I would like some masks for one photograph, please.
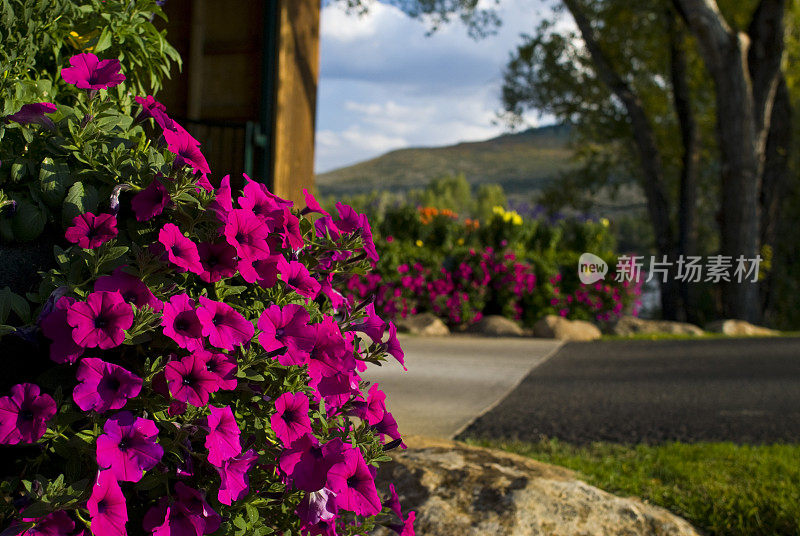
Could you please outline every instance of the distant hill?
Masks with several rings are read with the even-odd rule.
[[[571,160],[572,152],[568,147],[569,127],[555,125],[531,129],[518,133],[508,134],[484,141],[460,143],[452,146],[425,148],[412,148],[395,150],[373,159],[317,175],[316,182],[321,194],[338,196],[364,193],[377,189],[399,192],[426,186],[431,180],[445,175],[463,173],[471,184],[495,183],[501,185],[510,197],[530,199],[532,194],[558,178],[559,174],[573,167]]]

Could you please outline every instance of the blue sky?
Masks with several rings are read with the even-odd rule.
[[[435,146],[490,138],[504,131],[503,124],[494,124],[501,107],[500,96],[502,71],[511,51],[520,40],[520,34],[532,31],[547,8],[542,0],[501,0],[498,9],[503,23],[497,34],[478,41],[470,39],[463,25],[453,21],[428,38],[424,22],[409,18],[396,8],[375,2],[368,15],[362,18],[346,14],[339,3],[323,7],[321,27],[321,55],[315,157],[317,171],[322,172],[367,159],[394,149],[415,146]],[[529,114],[528,123],[534,125],[537,121],[535,114]]]

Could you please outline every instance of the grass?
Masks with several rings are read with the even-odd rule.
[[[506,442],[472,439],[471,444],[501,449],[575,470],[589,483],[618,495],[639,497],[653,504],[659,505],[688,520],[705,533],[715,535],[800,535],[800,445],[773,445],[755,446],[715,443],[644,445],[630,446],[606,443],[576,446],[553,440],[538,443]]]

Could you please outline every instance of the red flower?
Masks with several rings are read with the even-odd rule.
[[[96,216],[92,212],[88,212],[77,216],[73,220],[74,226],[67,229],[65,237],[69,242],[77,244],[80,247],[86,249],[92,249],[97,247],[109,240],[115,238],[118,234],[116,218],[110,214],[100,214]]]
[[[62,69],[61,76],[66,82],[82,89],[98,90],[116,86],[127,78],[119,72],[121,68],[120,62],[116,59],[99,60],[97,56],[91,53],[83,53],[70,58],[71,67]]]

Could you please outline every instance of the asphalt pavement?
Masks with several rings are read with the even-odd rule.
[[[483,338],[461,335],[453,335],[448,337],[428,337],[400,336],[408,371],[404,372],[397,363],[391,362],[381,367],[370,366],[362,377],[378,384],[387,394],[386,405],[397,421],[400,433],[450,439],[459,433],[478,416],[490,409],[512,391],[534,367],[542,363],[562,345],[558,341],[524,338]]]
[[[800,442],[800,338],[749,338],[664,341],[616,341],[567,344],[548,360],[532,370],[503,400],[468,426],[460,436],[531,440],[549,437],[576,443],[603,441],[626,443],[680,441],[730,441],[741,443]],[[491,361],[500,349],[486,353],[485,360]],[[459,390],[455,379],[448,389]],[[436,412],[435,403],[427,411]]]

